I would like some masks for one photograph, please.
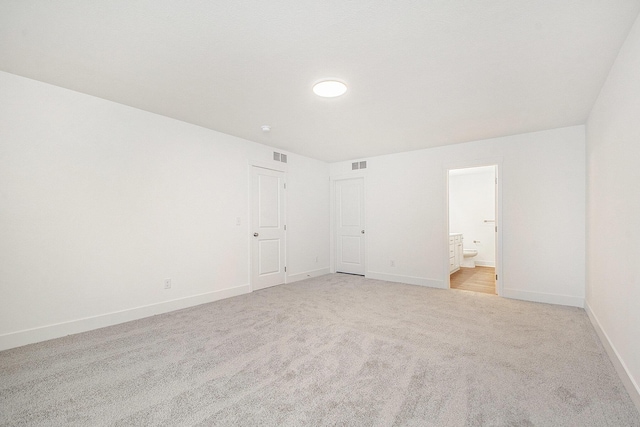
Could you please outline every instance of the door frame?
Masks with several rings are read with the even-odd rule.
[[[336,181],[342,181],[352,179],[363,179],[364,221],[365,232],[363,241],[364,247],[364,275],[366,278],[368,274],[367,251],[367,230],[366,226],[368,222],[367,220],[366,195],[366,174],[364,170],[361,170],[350,173],[338,174],[330,177],[330,273],[336,273],[337,242],[336,235],[337,231],[336,222],[337,208],[335,199],[336,195]]]
[[[288,176],[288,169],[286,164],[278,165],[274,165],[270,163],[258,161],[254,161],[249,163],[247,170],[248,183],[247,200],[248,204],[247,209],[247,215],[248,221],[245,228],[247,236],[248,248],[248,280],[251,293],[254,291],[253,275],[253,232],[251,228],[253,223],[253,212],[252,208],[253,204],[252,190],[253,178],[253,168],[258,168],[270,170],[283,173],[284,177],[283,180],[286,185]],[[288,263],[287,231],[285,227],[284,234],[284,248],[285,280],[283,284],[288,283],[288,271],[285,270]],[[285,225],[287,221],[287,191],[284,189],[282,194],[283,200],[283,219]]]
[[[496,157],[462,162],[450,163],[443,167],[444,180],[445,186],[445,201],[444,205],[445,223],[445,233],[443,237],[443,248],[441,252],[443,255],[443,264],[445,276],[443,282],[448,290],[450,287],[449,260],[449,235],[450,231],[449,216],[449,170],[491,166],[496,166],[495,175],[497,182],[495,189],[495,226],[497,227],[495,247],[495,271],[497,276],[496,285],[496,294],[501,297],[504,292],[503,259],[503,205],[502,200],[503,178],[502,174],[503,168],[503,161],[502,157]]]

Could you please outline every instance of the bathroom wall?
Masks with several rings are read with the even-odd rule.
[[[485,222],[485,220],[495,220],[495,170],[493,166],[479,168],[456,169],[450,172],[449,181],[449,217],[450,231],[462,233],[464,238],[463,244],[465,249],[478,249],[478,255],[473,259],[477,265],[486,266],[495,266],[495,222]]]

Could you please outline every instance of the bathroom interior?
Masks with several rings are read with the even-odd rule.
[[[450,288],[469,291],[496,294],[495,271],[496,257],[496,165],[449,170],[449,250]]]

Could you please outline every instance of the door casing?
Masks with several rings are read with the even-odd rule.
[[[443,258],[444,284],[450,289],[449,258],[448,259],[449,250],[449,170],[488,166],[495,166],[496,170],[495,174],[497,181],[495,189],[495,225],[497,228],[495,235],[495,249],[496,295],[502,296],[504,287],[502,253],[502,222],[503,218],[502,211],[502,188],[503,184],[502,171],[502,158],[498,157],[458,163],[453,163],[446,165],[443,169],[445,188],[445,201],[444,205],[445,209],[444,215],[445,221],[445,226],[442,252]]]

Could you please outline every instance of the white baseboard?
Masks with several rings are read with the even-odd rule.
[[[484,261],[478,260],[479,261],[475,261],[475,265],[477,266],[494,267],[495,267],[495,262],[488,261]]]
[[[289,275],[287,276],[286,283],[292,283],[306,279],[321,276],[330,273],[330,269],[328,267],[320,269]]]
[[[0,351],[21,346],[105,327],[186,308],[248,293],[251,291],[249,284],[167,301],[115,312],[34,328],[0,335]]]
[[[584,308],[584,298],[564,295],[542,293],[518,290],[510,289],[507,288],[502,291],[501,296],[503,297],[528,301],[561,305]]]
[[[399,275],[395,275],[384,273],[369,271],[365,274],[365,278],[401,283],[437,288],[443,289],[447,288],[448,284],[443,283],[443,280],[439,280],[416,277]]]
[[[585,310],[601,342],[622,382],[639,412],[640,412],[640,387],[629,372],[629,370],[606,333],[602,328],[598,319],[587,302],[585,304]]]

